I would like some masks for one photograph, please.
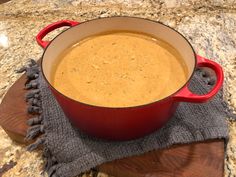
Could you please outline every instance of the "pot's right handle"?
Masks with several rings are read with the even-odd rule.
[[[211,91],[206,94],[202,95],[198,95],[194,93],[193,93],[188,89],[188,85],[187,85],[178,92],[174,97],[176,99],[180,101],[187,102],[196,102],[198,103],[205,102],[211,99],[220,89],[223,83],[223,76],[224,78],[222,67],[217,63],[208,59],[204,58],[200,56],[197,56],[197,67],[207,67],[213,69],[216,75],[216,77],[217,79],[215,84]]]
[[[46,48],[47,46],[50,42],[51,41],[44,41],[43,39],[47,34],[56,29],[64,26],[69,26],[71,27],[76,25],[80,23],[79,22],[67,20],[63,20],[56,22],[49,25],[44,28],[40,31],[36,37],[36,40],[39,45],[43,48]]]

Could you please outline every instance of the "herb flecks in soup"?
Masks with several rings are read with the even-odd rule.
[[[175,92],[187,81],[187,68],[184,61],[176,50],[167,43],[163,41],[144,34],[129,32],[110,32],[112,33],[103,34],[89,37],[80,41],[66,50],[59,56],[57,65],[52,76],[52,83],[55,88],[65,95],[75,100],[85,103],[93,105],[111,107],[125,107],[141,105],[156,101],[166,97]]]

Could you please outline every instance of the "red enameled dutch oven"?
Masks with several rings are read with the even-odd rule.
[[[96,137],[112,140],[128,140],[141,137],[161,128],[171,117],[175,111],[179,102],[190,102],[199,103],[208,101],[218,92],[222,85],[223,81],[223,72],[220,65],[212,61],[196,55],[192,47],[185,37],[173,29],[158,22],[140,18],[132,17],[111,17],[107,18],[97,19],[80,23],[74,21],[64,20],[51,24],[40,31],[36,38],[39,45],[45,48],[43,55],[41,64],[43,75],[58,102],[69,119],[82,131]],[[115,30],[124,30],[141,32],[149,34],[165,41],[172,45],[181,54],[187,65],[189,73],[187,82],[178,90],[171,95],[161,100],[143,105],[139,105],[131,107],[116,107],[116,108],[97,106],[86,104],[69,98],[61,93],[52,86],[50,78],[51,71],[54,65],[58,55],[68,47],[86,37],[108,31],[112,31]],[[196,67],[207,67],[214,70],[217,79],[216,83],[210,92],[204,95],[198,95],[191,92],[188,88],[188,84],[193,74]],[[44,41],[43,38],[50,32],[62,26],[67,26],[71,27],[57,36],[51,41]]]

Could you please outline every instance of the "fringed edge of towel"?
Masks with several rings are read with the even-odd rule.
[[[29,90],[25,96],[25,101],[27,102],[28,106],[27,110],[29,114],[30,114],[35,116],[31,118],[27,121],[27,123],[30,127],[28,128],[27,133],[24,141],[28,141],[36,139],[37,140],[28,146],[27,145],[27,150],[31,152],[39,148],[39,147],[43,147],[43,157],[45,162],[44,169],[43,173],[47,172],[49,177],[56,177],[57,175],[55,174],[57,161],[55,157],[51,154],[50,150],[47,148],[46,143],[46,134],[43,120],[41,95],[39,87],[40,86],[39,77],[41,71],[39,66],[35,60],[31,59],[28,65],[28,66],[23,67],[15,72],[20,73],[26,72],[25,73],[27,77],[27,80],[25,84],[25,89]]]
[[[39,77],[40,69],[36,61],[32,59],[30,59],[30,63],[26,66],[16,71],[17,73],[21,73],[25,72],[27,79],[26,84],[25,82],[25,87],[28,91],[25,96],[25,101],[27,102],[28,106],[27,110],[29,114],[35,115],[33,116],[35,117],[28,119],[27,123],[30,127],[27,131],[27,133],[25,139],[27,141],[35,139],[35,138],[44,133],[43,117],[41,113],[42,113],[42,105],[41,96],[39,88]],[[27,147],[27,150],[32,151],[38,147],[39,145],[43,144],[45,140],[44,136],[41,136],[32,144]]]

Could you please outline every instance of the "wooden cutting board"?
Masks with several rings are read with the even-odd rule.
[[[164,150],[157,150],[143,154],[144,155],[135,156],[122,159],[103,164],[97,167],[98,170],[109,174],[116,177],[223,177],[224,169],[224,140],[213,140],[203,142],[184,145],[176,145]],[[21,143],[26,143],[24,140],[28,126],[26,125],[26,121],[33,116],[27,113],[27,107],[24,96],[27,91],[23,89],[26,81],[26,77],[24,74],[9,90],[5,96],[0,106],[0,124],[9,136],[14,140]]]

